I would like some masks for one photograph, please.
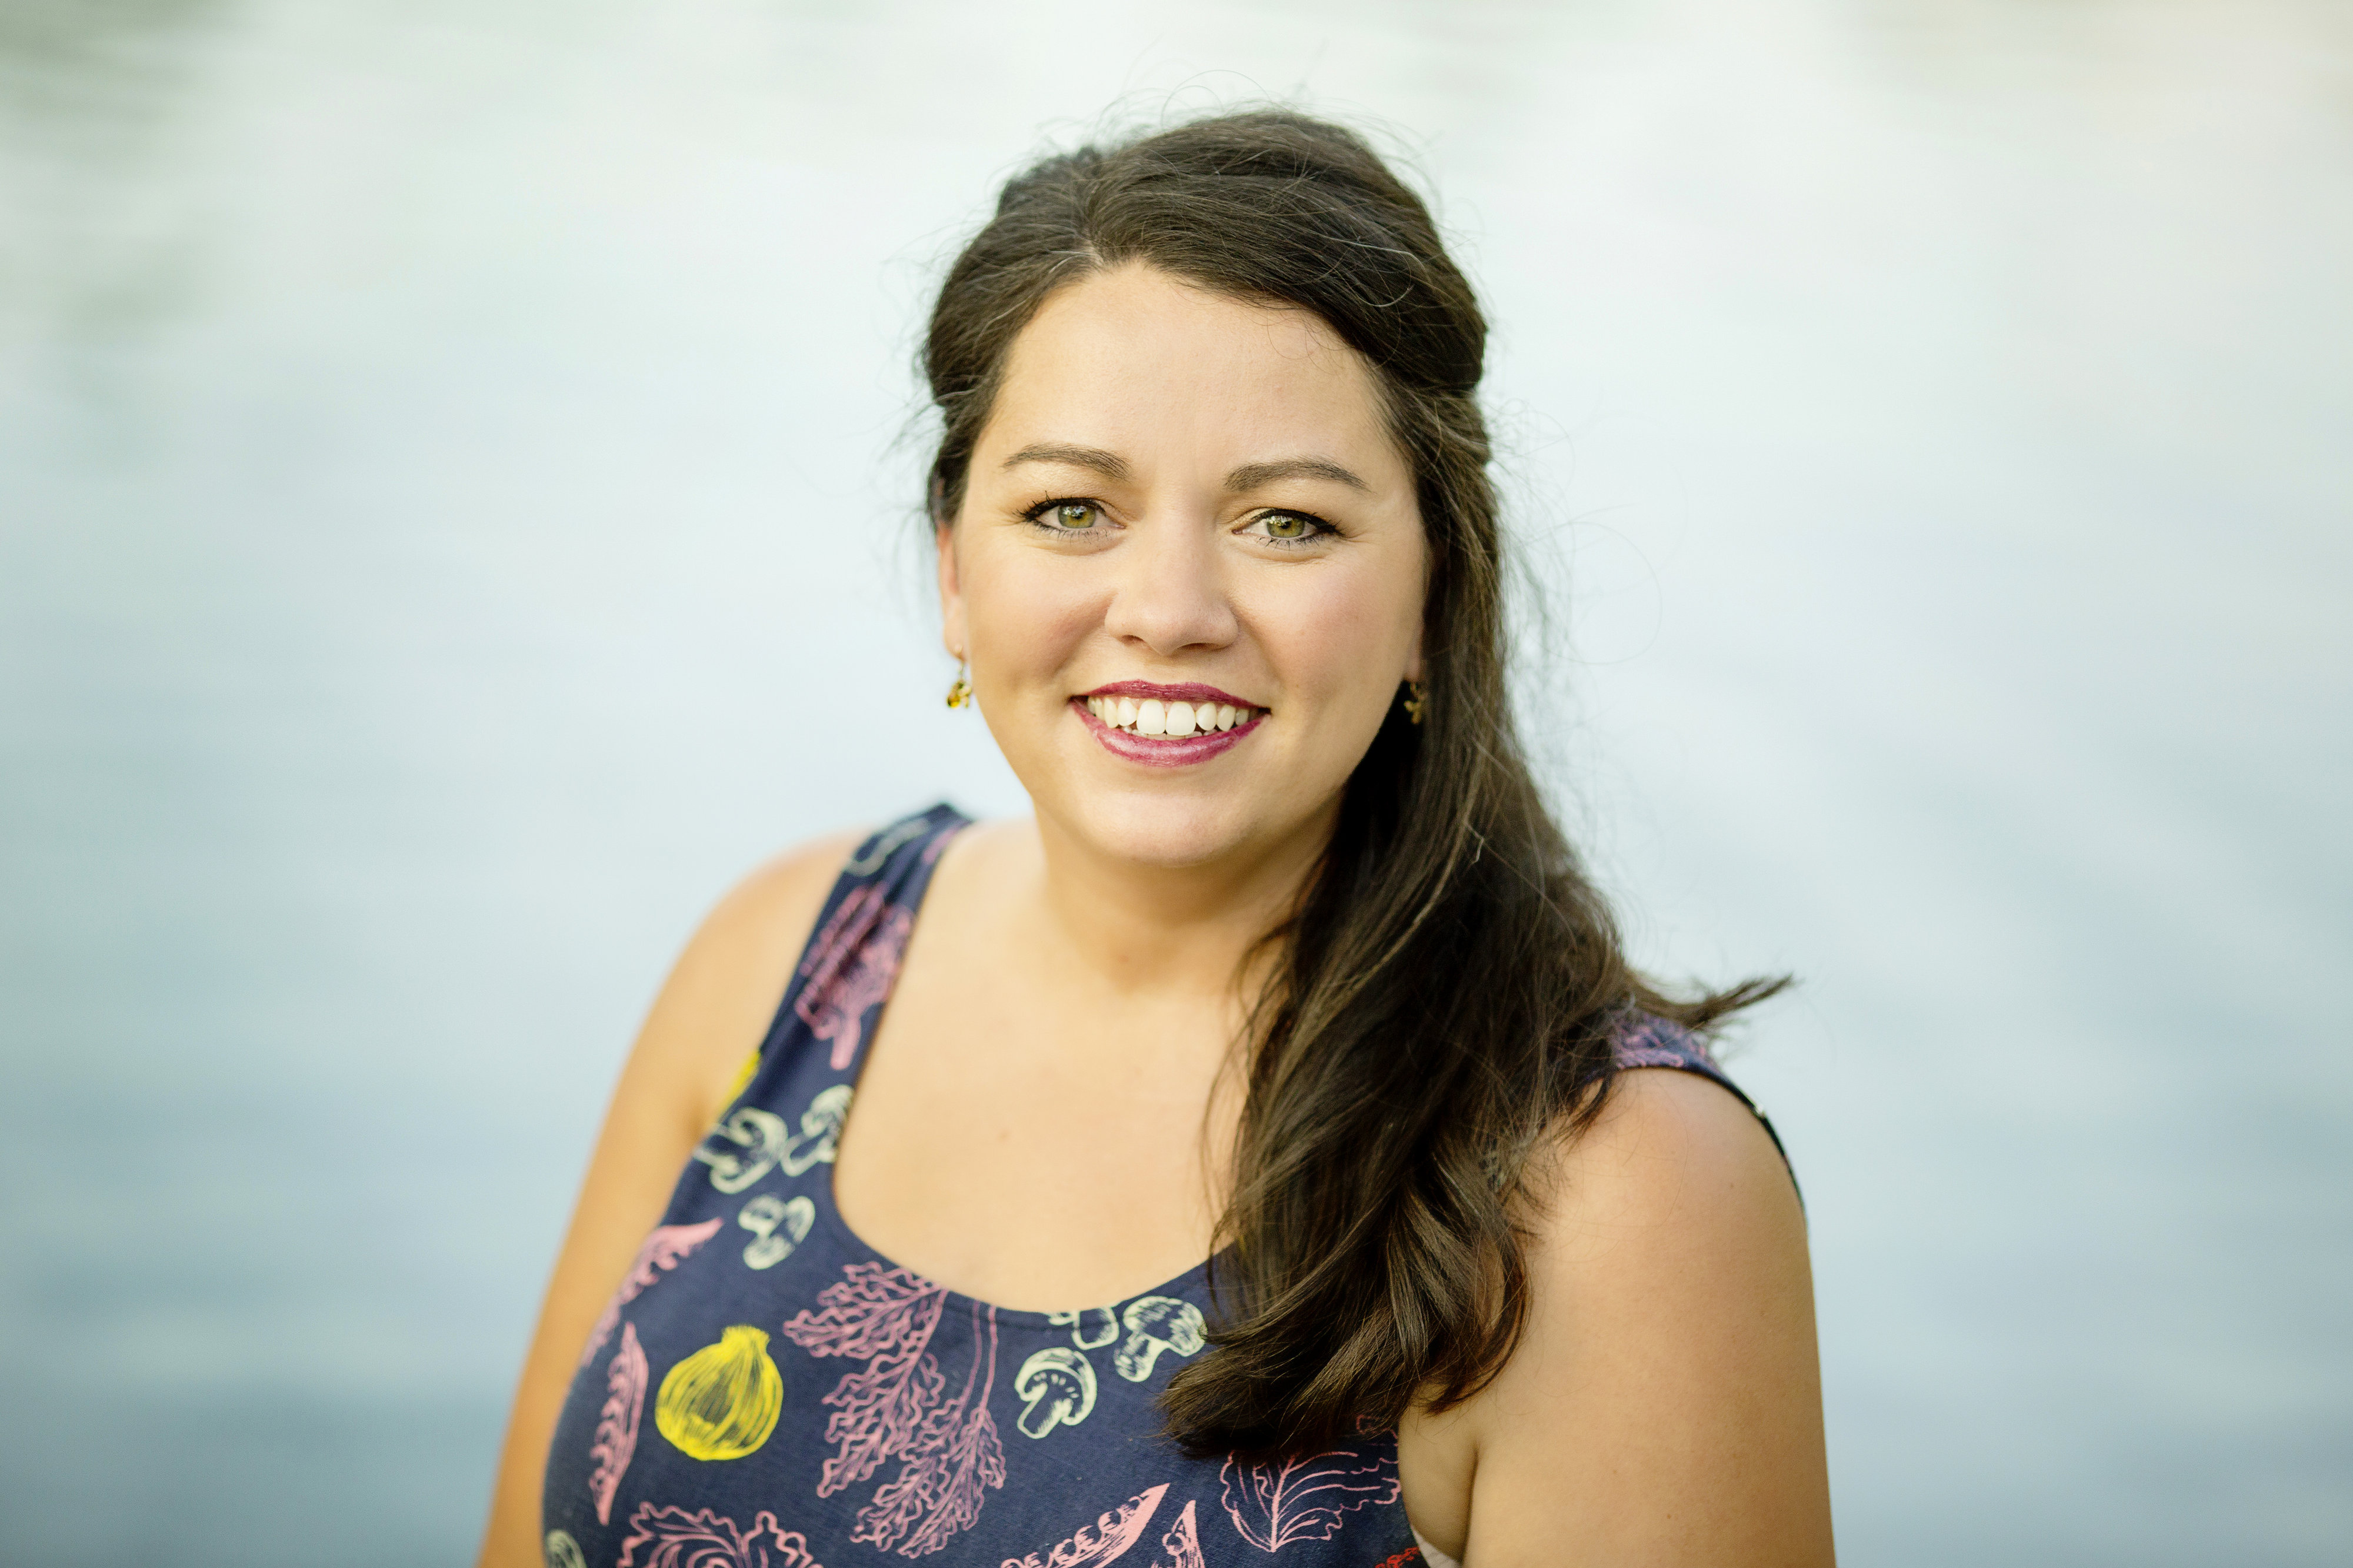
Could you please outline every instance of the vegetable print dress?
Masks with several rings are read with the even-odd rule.
[[[1015,1311],[955,1293],[876,1253],[849,1229],[832,1204],[831,1165],[867,1043],[939,855],[967,820],[944,805],[892,826],[861,845],[833,888],[765,1040],[589,1335],[552,1441],[542,1506],[547,1568],[871,1568],[903,1560],[1024,1568],[1397,1568],[1422,1562],[1399,1500],[1394,1434],[1373,1429],[1322,1451],[1266,1464],[1186,1457],[1164,1437],[1155,1401],[1175,1369],[1205,1350],[1207,1265],[1138,1296],[1072,1312]],[[1690,1035],[1651,1020],[1620,1040],[1620,1062],[1721,1075]]]

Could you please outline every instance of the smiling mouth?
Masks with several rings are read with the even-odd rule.
[[[1177,739],[1231,731],[1249,725],[1262,710],[1252,707],[1207,700],[1170,700],[1120,694],[1098,694],[1082,699],[1086,710],[1107,728],[1128,736]]]
[[[1241,701],[1219,688],[1198,683],[1170,685],[1144,681],[1121,681],[1071,698],[1069,704],[1094,739],[1106,752],[1125,762],[1152,768],[1179,769],[1208,762],[1244,742],[1271,717],[1271,710]]]

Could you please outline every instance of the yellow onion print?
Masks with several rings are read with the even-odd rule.
[[[686,1455],[701,1460],[735,1460],[754,1452],[766,1441],[777,1423],[782,1405],[782,1377],[765,1350],[769,1335],[754,1326],[739,1325],[724,1328],[722,1339],[676,1363],[663,1379],[656,1401],[656,1426],[663,1436]]]

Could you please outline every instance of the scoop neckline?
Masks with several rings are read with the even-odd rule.
[[[818,1221],[840,1243],[887,1268],[912,1276],[940,1293],[946,1303],[988,1314],[1000,1328],[1011,1326],[1058,1333],[1079,1327],[1082,1315],[1098,1310],[1116,1315],[1120,1305],[1152,1296],[1176,1297],[1207,1311],[1207,1274],[1213,1258],[1198,1263],[1172,1279],[1134,1292],[1083,1307],[1048,1310],[1008,1307],[981,1299],[940,1283],[923,1271],[900,1262],[870,1243],[850,1226],[835,1198],[831,1171],[823,1184],[825,1202],[819,1205]]]
[[[1100,1303],[1073,1308],[1041,1310],[1009,1308],[958,1291],[888,1255],[856,1232],[840,1209],[835,1186],[839,1170],[838,1158],[828,1162],[818,1220],[839,1241],[888,1269],[910,1275],[941,1293],[945,1302],[988,1314],[994,1323],[1056,1332],[1076,1329],[1082,1314],[1101,1310],[1115,1314],[1118,1305],[1155,1295],[1177,1297],[1205,1310],[1208,1308],[1208,1273],[1217,1253],[1156,1285]],[[894,969],[840,1080],[850,1091],[849,1114],[854,1114],[858,1090],[875,1039],[903,972],[903,964]],[[917,816],[925,820],[946,816],[923,839],[927,845],[944,834],[954,836],[979,824],[943,800]],[[918,922],[940,865],[950,850],[943,847],[924,870],[910,910],[911,922]],[[796,970],[805,962],[825,921],[822,909],[804,943]],[[850,878],[869,837],[849,855],[836,882]],[[887,871],[878,866],[873,872],[855,879],[869,885],[888,882]]]

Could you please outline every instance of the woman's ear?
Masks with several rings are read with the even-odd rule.
[[[1430,614],[1431,582],[1437,565],[1425,525],[1421,531],[1421,592],[1404,679],[1419,682],[1424,679],[1423,647]]]
[[[955,552],[955,531],[948,521],[935,521],[934,533],[944,642],[948,653],[961,659],[966,656],[967,639]]]

